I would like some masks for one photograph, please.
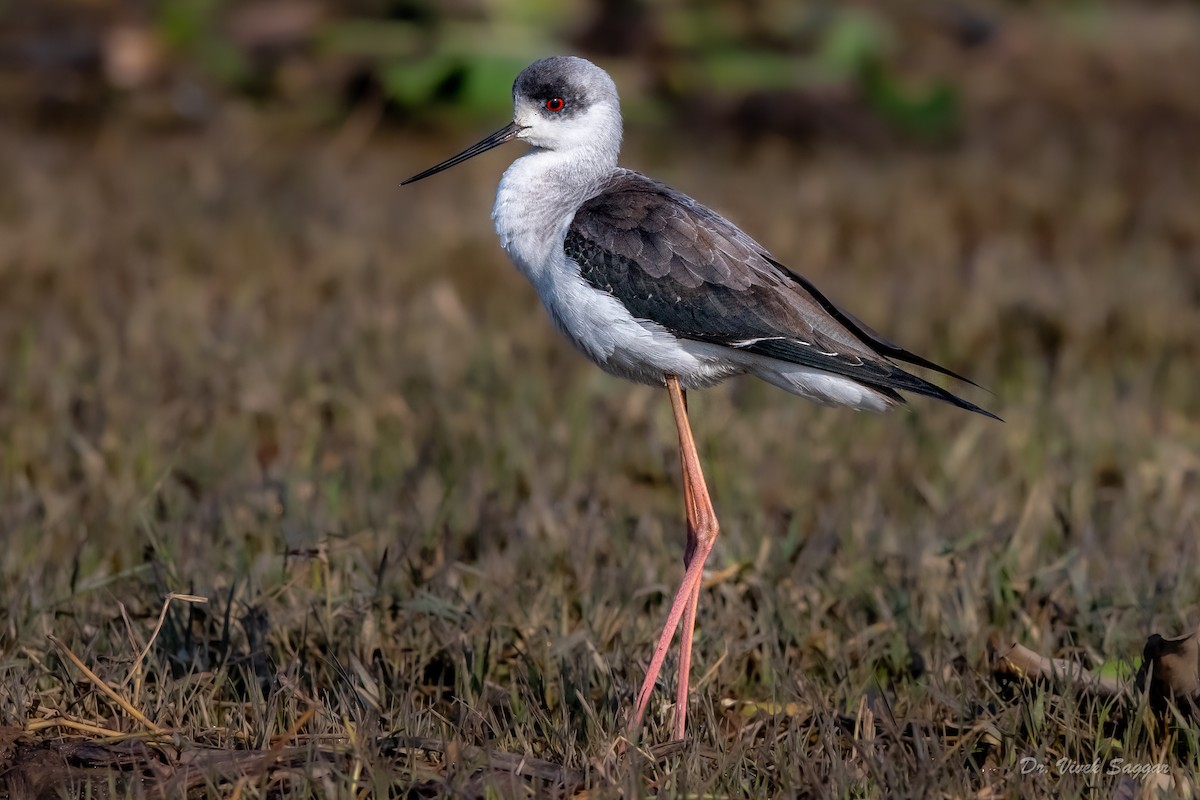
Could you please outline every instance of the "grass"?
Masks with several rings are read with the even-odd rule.
[[[527,794],[891,797],[916,796],[1081,796],[1130,790],[1117,776],[1058,773],[1056,759],[1165,763],[1180,780],[1195,768],[1197,729],[1074,695],[997,682],[987,662],[991,634],[1094,666],[1135,660],[1150,632],[1172,636],[1197,626],[1200,302],[1200,169],[1192,147],[1200,116],[1139,104],[1129,85],[1099,106],[1067,107],[1050,79],[977,101],[961,142],[939,150],[826,141],[797,152],[768,139],[749,147],[685,133],[671,150],[633,131],[625,160],[717,206],[880,331],[994,390],[968,394],[1005,418],[1005,425],[915,399],[909,411],[878,417],[821,409],[747,379],[691,396],[693,420],[723,528],[700,605],[689,741],[669,742],[673,677],[655,695],[639,753],[613,754],[681,568],[682,516],[673,430],[665,393],[604,377],[555,336],[531,290],[503,259],[486,218],[503,157],[482,158],[432,182],[399,190],[398,182],[471,137],[312,137],[279,130],[271,117],[231,106],[206,131],[155,136],[113,122],[86,136],[17,129],[0,133],[0,433],[0,760],[9,791],[277,795],[505,796]],[[1022,775],[1024,757],[1050,765],[1046,774]],[[152,726],[97,687],[104,681]],[[166,605],[171,592],[208,599]]]

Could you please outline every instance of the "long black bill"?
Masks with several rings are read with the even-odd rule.
[[[512,140],[522,128],[513,122],[460,153],[441,163],[407,179],[401,183],[402,186],[418,181],[445,170],[471,158]]]

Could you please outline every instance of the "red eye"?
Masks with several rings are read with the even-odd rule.
[[[546,101],[545,105],[546,109],[552,112],[560,112],[565,106],[565,102],[562,98],[556,97]]]

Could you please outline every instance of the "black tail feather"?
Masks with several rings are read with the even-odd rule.
[[[849,330],[866,345],[879,354],[938,372],[978,388],[988,391],[970,379],[949,369],[905,349],[887,339],[851,313],[847,312],[824,295],[807,279],[767,255],[762,255],[774,266],[785,273],[799,284],[820,304],[823,309]]]
[[[810,367],[849,378],[883,393],[896,400],[896,389],[937,399],[960,408],[1000,421],[998,416],[882,358],[877,361],[864,359],[849,361],[833,353],[826,353],[799,341],[782,338],[773,338],[756,341],[739,348],[760,355]]]

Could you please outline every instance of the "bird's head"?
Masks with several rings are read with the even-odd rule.
[[[616,85],[605,71],[585,59],[572,56],[556,56],[535,61],[518,74],[513,87],[514,115],[513,122],[459,154],[403,182],[407,184],[430,176],[514,139],[524,141],[536,148],[564,153],[596,160],[615,166],[622,135],[622,122]]]
[[[615,84],[605,71],[585,59],[569,56],[545,58],[533,63],[519,74],[513,85],[514,122],[520,129],[515,137],[537,147],[549,150],[566,151],[583,149],[611,153],[614,163],[620,144],[622,129],[618,94]]]

